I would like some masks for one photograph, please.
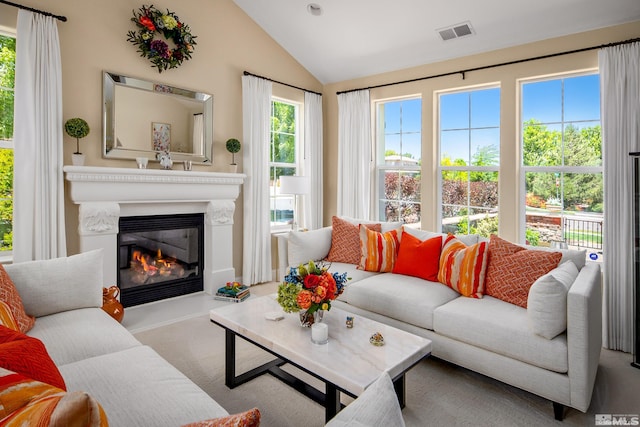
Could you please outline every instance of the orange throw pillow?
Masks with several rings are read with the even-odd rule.
[[[360,226],[334,216],[332,218],[332,232],[331,247],[326,261],[333,262],[338,262],[359,265],[361,256],[359,230]],[[374,224],[364,224],[368,228],[380,232],[381,230],[381,224],[378,223]]]
[[[491,234],[489,248],[489,262],[486,279],[485,294],[527,309],[527,301],[530,288],[537,279],[557,267],[563,255],[559,252],[551,252],[535,250],[529,250]]]
[[[260,411],[256,408],[240,413],[214,419],[206,420],[185,425],[182,427],[257,427],[260,425],[261,415]]]
[[[467,246],[453,235],[449,234],[446,239],[441,253],[438,277],[438,281],[450,287],[462,295],[467,297],[476,298],[482,298],[483,293],[487,262],[487,242],[480,242],[471,246]]]
[[[9,307],[11,311],[19,332],[25,333],[32,328],[35,323],[35,318],[26,313],[21,299],[14,284],[2,265],[0,263],[0,301],[4,302]]]
[[[66,386],[64,380],[55,364],[49,355],[43,343],[36,338],[27,336],[21,333],[6,327],[0,325],[0,366],[4,368],[23,375],[38,381],[46,383],[66,391]]]
[[[393,273],[419,277],[431,281],[438,281],[439,263],[442,246],[442,236],[435,237],[422,241],[418,238],[404,231],[401,236],[400,245],[397,258],[393,269]]]
[[[361,257],[358,269],[375,272],[392,272],[398,252],[399,244],[397,230],[393,230],[383,233],[377,231],[373,231],[361,224],[359,234],[361,253]]]

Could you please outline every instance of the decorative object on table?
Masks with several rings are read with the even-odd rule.
[[[237,172],[237,165],[235,161],[235,153],[239,152],[241,148],[241,144],[240,141],[234,138],[233,138],[226,140],[226,148],[232,155],[232,161],[230,165],[232,173],[233,172]]]
[[[186,171],[191,171],[192,169],[192,161],[190,160],[185,160],[183,163],[183,169]]]
[[[328,336],[328,326],[326,323],[316,322],[311,327],[311,333],[312,331],[311,339],[312,343],[321,345],[326,344],[329,342]]]
[[[154,151],[158,152],[169,151],[171,142],[171,125],[166,123],[160,123],[152,122],[152,147]]]
[[[79,139],[87,136],[90,132],[90,128],[88,124],[84,119],[80,118],[71,118],[65,122],[64,128],[66,133],[70,136],[76,139],[77,146],[76,147],[76,151],[72,155],[72,161],[73,165],[80,166],[84,165],[85,157],[79,150]]]
[[[233,302],[242,302],[250,296],[250,288],[246,286],[234,281],[235,282],[227,282],[226,285],[218,289],[214,298],[218,300]]]
[[[292,228],[293,231],[299,231],[298,214],[298,196],[305,195],[310,193],[310,184],[309,177],[303,176],[280,176],[280,183],[279,190],[280,194],[287,194],[294,195],[293,217]]]
[[[384,339],[381,333],[377,332],[376,331],[370,338],[369,342],[375,346],[383,346],[384,344]]]
[[[148,164],[148,158],[144,157],[136,157],[136,162],[138,169],[146,169]]]
[[[346,327],[349,328],[353,328],[354,322],[354,317],[352,316],[347,316],[346,319]]]
[[[277,301],[286,313],[300,312],[301,326],[309,327],[316,322],[321,322],[324,312],[331,310],[331,301],[335,300],[344,290],[348,280],[347,273],[328,273],[329,264],[310,261],[308,264],[302,264],[298,267],[292,267],[278,288]]]
[[[173,162],[170,153],[167,151],[163,152],[156,153],[157,161],[158,159],[162,168],[167,170],[172,168]]]
[[[183,61],[190,59],[196,43],[196,37],[191,34],[189,26],[180,20],[176,14],[167,9],[166,13],[160,11],[152,5],[144,6],[137,11],[134,10],[131,20],[137,25],[137,31],[130,30],[127,34],[127,40],[136,46],[141,56],[147,58],[159,72],[180,66]],[[168,40],[174,48],[169,47]]]
[[[117,286],[112,286],[108,288],[103,288],[103,304],[102,309],[117,321],[121,323],[124,315],[124,310],[123,306],[117,298],[118,298],[120,291]]]

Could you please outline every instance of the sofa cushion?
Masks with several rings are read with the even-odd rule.
[[[486,268],[487,264],[487,242],[481,242],[468,246],[454,236],[450,234],[445,240],[440,259],[438,278],[439,282],[445,284],[458,292],[464,296],[474,298],[481,298],[483,294]]]
[[[58,366],[64,364],[94,356],[113,352],[141,345],[124,327],[112,318],[100,308],[88,308],[68,311],[38,318],[35,327],[27,334],[41,340],[45,345],[51,357]]]
[[[417,326],[427,329],[433,329],[433,312],[439,306],[459,297],[459,294],[452,289],[436,282],[431,282],[420,278],[390,273],[383,273],[349,284],[345,293],[347,297],[339,298],[353,306],[376,313]]]
[[[557,267],[562,255],[558,252],[531,251],[520,246],[502,239],[495,235],[491,235],[489,246],[489,260],[487,270],[485,293],[501,300],[526,308],[529,289],[538,278]]]
[[[35,318],[26,313],[21,296],[12,279],[1,263],[0,265],[0,301],[4,302],[11,312],[12,316],[7,322],[17,325],[20,332],[26,332],[32,328],[35,322]]]
[[[391,272],[394,267],[399,247],[398,230],[391,230],[383,233],[368,229],[366,225],[359,225],[359,233],[361,257],[359,264],[359,268],[366,271],[381,272]]]
[[[206,420],[187,424],[181,427],[259,427],[261,418],[261,414],[258,408],[253,408],[247,411],[213,419]]]
[[[27,336],[15,330],[0,325],[0,366],[4,368],[23,375],[35,380],[46,383],[66,391],[66,388],[64,381],[57,367],[49,355],[43,343],[39,340],[35,338]]]
[[[108,426],[107,417],[99,403],[92,397],[86,393],[80,391],[68,393],[61,389],[0,367],[0,417],[2,425],[7,427],[32,426],[84,426],[89,427]]]
[[[355,400],[351,403],[326,424],[326,427],[344,427],[348,426],[355,427],[380,426],[401,427],[405,426],[401,410],[395,390],[389,374],[385,372],[380,378],[373,383]]]
[[[7,272],[11,277],[22,298],[25,309],[29,314],[38,317],[44,316],[62,311],[90,307],[102,307],[103,259],[103,250],[99,249],[71,256],[41,261],[30,261],[7,266]],[[50,290],[43,293],[43,284]]]
[[[132,421],[136,421],[141,425],[159,427],[175,427],[194,422],[228,415],[228,412],[194,383],[149,347],[145,346],[138,346],[126,350],[102,355],[60,366],[60,370],[70,391],[85,390],[97,399],[103,407],[112,426],[132,426]]]
[[[559,263],[560,264],[564,263],[568,261],[572,261],[579,271],[585,266],[586,260],[586,250],[566,249],[558,249],[547,247],[524,245],[520,245],[523,247],[530,250],[536,250],[546,252],[559,252],[563,255]]]
[[[332,219],[332,230],[331,245],[327,259],[329,262],[340,262],[358,265],[360,262],[361,252],[360,247],[359,226],[350,222],[334,216]],[[366,227],[376,231],[381,231],[381,225],[378,223],[374,224],[367,224]]]
[[[0,300],[0,325],[11,329],[18,332],[21,331],[16,320],[9,305],[5,302]]]
[[[437,308],[433,314],[434,322],[434,331],[439,334],[539,367],[561,373],[566,373],[568,368],[568,348],[565,334],[561,334],[551,341],[533,333],[528,327],[527,310],[523,308],[486,295],[482,299],[458,298]]]
[[[534,283],[530,289],[528,297],[527,313],[529,322],[529,326],[533,332],[548,339],[552,339],[567,329],[567,294],[569,289],[575,280],[579,273],[572,261],[568,261],[560,265],[550,272],[541,277]]]
[[[404,231],[403,231],[393,273],[413,276],[422,278],[426,280],[437,281],[437,277],[439,269],[439,262],[442,245],[442,236],[437,236],[423,241]]]
[[[301,264],[305,264],[311,261],[318,261],[326,258],[331,247],[332,235],[332,227],[326,227],[315,230],[303,232],[293,231],[289,233],[287,249],[288,266],[297,266]]]

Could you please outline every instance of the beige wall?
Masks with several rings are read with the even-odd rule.
[[[465,79],[457,75],[370,90],[371,101],[410,95],[421,95],[423,102],[422,165],[422,229],[439,230],[437,222],[437,167],[436,158],[437,114],[435,102],[437,91],[472,87],[490,84],[499,84],[501,89],[501,116],[499,193],[500,209],[500,233],[504,238],[514,241],[519,239],[519,184],[518,84],[518,80],[581,70],[592,70],[598,67],[597,49],[558,57],[466,73]],[[325,176],[324,222],[328,225],[337,208],[338,111],[336,92],[408,80],[489,65],[588,47],[640,37],[640,21],[629,24],[550,40],[434,64],[328,85],[324,86],[325,118],[324,130]]]
[[[242,141],[242,108],[241,77],[244,70],[315,91],[321,91],[322,85],[259,27],[230,0],[194,0],[179,2],[164,0],[153,3],[160,10],[169,9],[190,26],[193,35],[197,36],[193,57],[179,68],[158,73],[147,60],[139,56],[134,45],[126,41],[126,32],[136,28],[131,21],[132,10],[140,8],[142,3],[136,0],[87,1],[75,0],[28,0],[20,3],[67,17],[68,21],[58,23],[63,69],[63,119],[82,116],[91,126],[91,133],[81,141],[81,151],[87,155],[86,164],[90,166],[134,167],[133,161],[102,159],[101,154],[101,130],[102,70],[108,71],[213,94],[214,98],[214,166],[193,166],[198,170],[227,172],[231,157],[223,145],[226,140],[233,137]],[[68,253],[73,254],[79,251],[77,207],[66,197]],[[234,265],[237,276],[242,274],[242,195],[236,206],[234,230]],[[17,9],[0,4],[0,27],[15,29]],[[65,135],[64,150],[65,164],[71,164],[71,154],[75,149],[75,141]],[[275,84],[273,93],[284,97],[287,93],[281,85]]]

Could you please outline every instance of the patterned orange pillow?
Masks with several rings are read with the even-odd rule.
[[[0,301],[0,325],[4,326],[13,330],[19,333],[19,327],[8,304],[7,305],[4,301]]]
[[[240,413],[214,419],[206,420],[185,425],[182,427],[257,427],[260,425],[261,413],[257,408],[253,408],[253,409]]]
[[[25,333],[32,328],[35,323],[35,318],[26,313],[21,299],[14,284],[2,265],[0,263],[0,300],[8,305],[11,310],[13,317],[19,328],[20,332]]]
[[[383,233],[372,230],[361,224],[359,230],[359,235],[361,254],[360,262],[357,268],[362,270],[376,272],[391,272],[394,267],[400,244],[397,230],[393,230]]]
[[[332,232],[331,247],[326,261],[347,263],[356,265],[359,264],[361,256],[359,232],[359,226],[335,216],[332,217]],[[374,224],[366,224],[367,228],[380,232],[381,230],[381,224],[378,223]]]
[[[66,391],[66,386],[64,380],[57,367],[49,355],[43,343],[36,338],[28,336],[7,327],[0,326],[0,366],[33,379],[39,381],[52,385]]]
[[[438,281],[450,287],[462,295],[467,297],[476,298],[482,298],[484,291],[484,284],[486,272],[487,260],[487,242],[480,242],[471,246],[467,246],[459,240],[454,235],[448,234],[441,252],[438,276]]]
[[[561,252],[551,252],[535,250],[529,250],[491,234],[489,248],[489,261],[487,272],[485,294],[527,309],[527,301],[530,288],[537,279],[557,267],[562,257]]]
[[[80,425],[88,427],[107,427],[108,423],[106,415],[98,402],[88,394],[80,391],[68,393],[56,387],[26,377],[22,375],[0,367],[0,419],[3,427],[42,426],[56,425],[65,426]]]

